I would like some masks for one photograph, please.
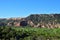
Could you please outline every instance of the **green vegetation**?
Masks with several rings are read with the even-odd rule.
[[[34,24],[36,24],[42,21],[43,22],[48,23],[50,22],[53,23],[51,22],[60,23],[60,17],[59,19],[60,15],[60,14],[32,14],[29,16],[25,18],[28,20],[30,20],[34,22]]]
[[[22,28],[24,27],[0,27],[0,39],[7,40],[7,39],[10,40],[60,40],[60,28],[55,28],[51,29],[45,28],[38,28],[26,27]]]

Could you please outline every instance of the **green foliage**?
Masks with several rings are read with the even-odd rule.
[[[48,23],[49,22],[53,22],[54,21],[56,23],[60,23],[60,17],[59,19],[60,15],[60,14],[32,14],[25,19],[33,21],[34,24],[36,24],[42,21],[43,22]],[[56,20],[58,21],[55,21]]]
[[[3,39],[9,38],[10,40],[15,39],[13,40],[18,39],[15,37],[19,36],[19,39],[22,40],[47,40],[48,39],[53,40],[57,39],[58,40],[60,39],[60,28],[55,28],[51,29],[45,28],[38,28],[26,27],[22,28],[24,27],[0,27],[0,36],[1,34],[0,39],[2,38]]]

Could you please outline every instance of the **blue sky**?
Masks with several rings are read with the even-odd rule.
[[[47,13],[45,14],[52,13],[60,13],[60,0],[0,0],[0,18],[4,18],[15,17],[25,17],[31,14],[44,14]]]

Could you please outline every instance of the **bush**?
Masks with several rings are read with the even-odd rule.
[[[45,40],[49,39],[52,40],[56,40],[54,39],[60,40],[60,28],[49,29],[47,28],[37,28],[25,27],[24,28],[20,27],[0,27],[0,36],[1,34],[0,39],[5,39],[12,40],[12,38],[15,40],[15,39],[18,40]]]

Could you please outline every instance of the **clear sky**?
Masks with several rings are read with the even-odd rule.
[[[45,14],[52,13],[60,13],[60,0],[0,0],[0,18],[4,18],[13,17],[25,17],[31,14],[40,14],[47,13]]]

